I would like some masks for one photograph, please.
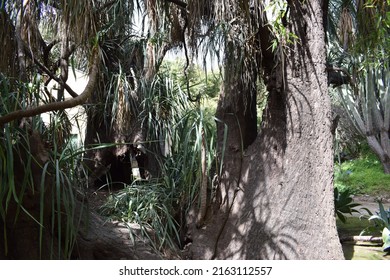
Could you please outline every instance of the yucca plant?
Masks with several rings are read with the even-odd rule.
[[[365,70],[364,77],[360,82],[359,86],[354,89],[348,86],[339,87],[338,91],[344,106],[351,120],[361,135],[365,137],[370,147],[379,158],[383,166],[385,173],[390,173],[390,85],[390,78],[388,70],[382,66],[377,68],[368,65]]]
[[[390,89],[388,69],[389,47],[389,27],[390,22],[388,1],[360,0],[356,1],[342,0],[330,0],[329,4],[328,23],[328,59],[330,80],[334,80],[334,86],[341,86],[337,90],[347,113],[358,131],[367,141],[370,147],[379,157],[383,166],[385,173],[390,173],[390,141],[389,137],[390,129]],[[331,78],[337,76],[337,79]]]
[[[364,209],[367,211],[368,215],[368,220],[373,223],[372,225],[363,230],[361,234],[368,233],[381,233],[383,241],[383,250],[386,252],[390,252],[390,208],[386,210],[383,205],[382,201],[378,201],[378,203],[379,211],[374,214],[369,211],[368,209]]]
[[[353,208],[355,208],[361,204],[357,203],[354,203],[350,192],[349,189],[340,190],[337,186],[334,190],[335,206],[335,212],[338,218],[344,223],[346,223],[346,218],[345,214],[359,213],[359,211]]]

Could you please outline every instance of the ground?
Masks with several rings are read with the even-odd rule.
[[[385,209],[389,209],[390,207],[390,198],[387,196],[380,196],[376,197],[368,195],[359,195],[357,196],[353,196],[354,202],[361,204],[362,205],[357,207],[358,211],[361,208],[365,208],[369,209],[372,213],[374,213],[379,210],[378,205],[378,199],[382,201],[383,204]]]
[[[347,215],[347,220],[346,225],[337,220],[337,225],[339,233],[340,238],[347,236],[355,236],[360,234],[363,229],[369,225],[369,222],[365,219],[359,219],[362,214],[367,214],[366,210],[362,210],[362,208],[368,208],[374,215],[378,210],[377,197],[376,197],[366,195],[362,196],[355,196],[353,201],[362,205],[355,208],[361,211],[361,213],[353,213],[353,215]],[[343,249],[344,255],[347,260],[390,260],[390,255],[385,255],[382,249],[381,245],[377,245],[372,243],[362,242],[358,244],[354,244],[351,242],[343,242]],[[385,209],[390,209],[390,199],[381,198]]]
[[[346,259],[351,259],[355,260],[359,259],[368,260],[378,260],[383,259],[390,260],[390,256],[384,256],[381,246],[376,246],[373,244],[366,244],[365,246],[352,244],[343,243],[343,250]],[[359,219],[360,214],[354,212],[353,215],[347,215],[347,223],[343,224],[338,221],[337,225],[339,229],[339,233],[340,237],[359,235],[362,230],[369,224],[367,220],[363,220]],[[109,195],[107,188],[105,188],[98,190],[90,190],[88,193],[88,202],[91,210],[98,212],[100,207],[105,203]],[[361,214],[366,214],[366,211],[360,209],[367,208],[373,213],[378,211],[377,197],[366,195],[354,196],[354,202],[362,204],[355,209],[361,210]],[[168,255],[164,256],[168,259],[180,259],[180,253],[175,253],[167,251]],[[390,209],[390,199],[381,197],[385,209]],[[137,226],[134,224],[134,230],[137,230]]]

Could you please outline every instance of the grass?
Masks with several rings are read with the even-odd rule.
[[[346,188],[350,190],[350,192],[354,194],[390,196],[390,175],[383,172],[382,166],[377,156],[370,151],[368,147],[364,147],[359,157],[355,159],[343,162],[341,165],[337,163],[335,165],[335,186],[341,190]]]
[[[340,190],[348,190],[352,194],[361,195],[380,196],[390,197],[390,175],[384,173],[383,168],[377,156],[370,150],[368,146],[363,146],[360,153],[359,157],[343,162],[339,165],[336,161],[335,168],[335,186]],[[350,260],[390,260],[390,255],[385,256],[381,246],[360,246],[348,243],[342,243],[345,259]],[[346,223],[343,223],[337,218],[337,227],[340,237],[345,236],[349,236],[360,235],[363,230],[372,225],[367,219],[360,219],[356,217],[347,216]]]

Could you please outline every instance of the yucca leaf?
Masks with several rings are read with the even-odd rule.
[[[386,227],[385,227],[382,232],[383,246],[383,250],[386,252],[390,251],[390,230]]]

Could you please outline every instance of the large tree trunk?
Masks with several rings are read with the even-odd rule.
[[[110,173],[111,179],[130,184],[132,179],[115,173],[116,166],[123,170],[120,174],[131,173],[131,165],[129,161],[124,163],[121,159],[130,157],[137,160],[141,177],[145,179],[156,178],[160,175],[160,167],[157,159],[161,154],[159,144],[155,142],[161,139],[151,139],[148,135],[148,117],[144,110],[145,93],[152,90],[153,81],[168,50],[179,43],[177,38],[170,42],[155,43],[155,39],[158,35],[163,24],[158,14],[158,0],[146,0],[145,7],[149,22],[148,31],[148,41],[143,39],[127,47],[127,53],[120,48],[109,52],[109,58],[106,62],[108,73],[103,79],[100,96],[96,96],[92,103],[98,107],[105,103],[108,95],[118,95],[119,102],[118,109],[113,110],[113,102],[104,105],[109,109],[104,112],[105,116],[104,122],[101,119],[101,115],[93,110],[89,111],[85,145],[96,144],[98,140],[96,135],[100,136],[100,142],[123,144],[110,149],[91,150],[86,157],[90,160],[89,166],[92,171],[90,177],[91,181],[95,181],[101,177],[105,178],[105,173]],[[133,86],[131,94],[108,92],[106,86],[112,82],[112,74],[119,74],[123,70]],[[127,34],[115,35],[122,40],[127,42]],[[178,17],[176,10],[174,17]],[[172,29],[181,27],[172,26]],[[173,30],[177,33],[182,30]]]
[[[333,168],[331,122],[331,106],[327,91],[327,78],[325,70],[325,46],[321,7],[322,1],[289,1],[290,9],[289,29],[300,38],[288,49],[284,49],[287,53],[272,73],[266,73],[272,67],[264,67],[265,73],[270,75],[266,81],[270,96],[261,133],[241,154],[241,138],[233,121],[229,121],[230,113],[223,120],[229,127],[224,165],[220,187],[222,199],[220,207],[206,221],[206,225],[200,229],[191,228],[191,233],[193,242],[191,250],[193,259],[209,258],[226,259],[342,259],[343,256],[336,228],[333,197]],[[224,110],[229,107],[225,104],[233,99],[229,96],[233,91],[221,96],[222,100],[218,110]],[[244,111],[236,111],[237,120],[241,119]],[[219,143],[224,142],[219,134]],[[242,93],[236,89],[235,94]]]

